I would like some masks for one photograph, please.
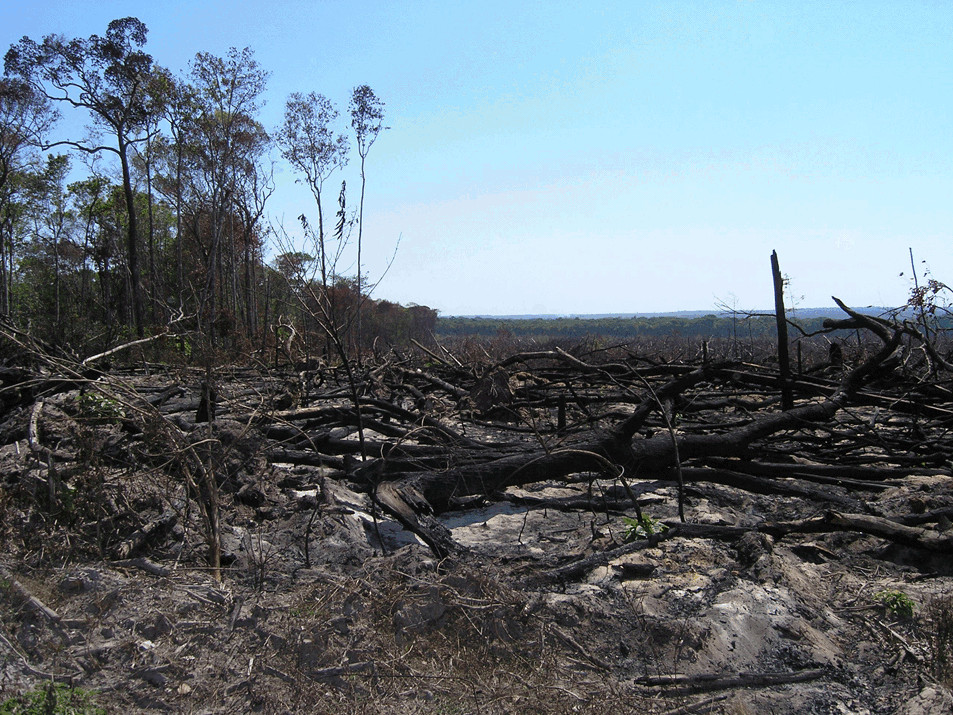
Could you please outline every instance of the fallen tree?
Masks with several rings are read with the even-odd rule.
[[[602,424],[568,433],[553,444],[511,446],[462,444],[453,445],[453,461],[448,459],[441,469],[406,469],[398,448],[385,450],[348,476],[371,491],[379,504],[425,541],[439,556],[446,557],[454,550],[448,533],[428,517],[446,510],[467,497],[492,495],[509,487],[558,478],[585,471],[599,471],[611,478],[657,478],[681,469],[682,460],[696,464],[715,458],[752,459],[752,445],[779,433],[827,423],[849,404],[875,373],[897,355],[906,330],[901,327],[890,331],[885,325],[855,313],[841,304],[852,320],[871,328],[882,344],[879,350],[846,372],[828,396],[809,398],[791,409],[761,415],[741,425],[712,434],[677,434],[672,429],[645,437],[636,437],[652,414],[665,413],[666,405],[687,400],[686,393],[702,385],[723,384],[736,366],[729,363],[706,365],[679,375],[654,388],[634,368],[618,363],[591,365],[561,350],[519,354],[487,369],[486,375],[500,374],[501,365],[551,363],[575,369],[580,379],[598,379],[619,389],[624,396],[636,396],[634,411],[614,424]],[[734,473],[733,485],[790,494],[791,487]],[[693,472],[693,477],[724,481],[725,471]],[[640,395],[634,393],[640,379],[649,388]],[[427,376],[429,382],[439,386],[444,380]],[[794,493],[805,494],[803,487]]]
[[[928,606],[948,588],[953,498],[948,431],[953,408],[947,372],[904,323],[846,315],[845,324],[868,338],[845,345],[836,365],[819,348],[790,378],[794,405],[783,410],[779,373],[770,356],[739,361],[729,351],[682,344],[664,359],[635,345],[420,345],[406,352],[382,349],[359,365],[304,364],[279,370],[248,364],[194,368],[157,362],[157,341],[116,346],[94,366],[0,326],[0,343],[7,358],[0,389],[0,533],[9,588],[0,592],[6,623],[41,624],[50,648],[22,653],[22,672],[48,680],[91,679],[108,668],[148,687],[193,676],[175,668],[184,647],[226,670],[237,645],[250,654],[244,680],[229,688],[235,711],[250,710],[256,691],[298,693],[303,688],[368,686],[405,689],[407,652],[417,650],[427,662],[461,663],[455,679],[484,663],[492,676],[525,661],[604,710],[605,690],[590,692],[586,671],[597,671],[626,705],[645,697],[683,713],[714,701],[684,702],[693,693],[741,688],[757,711],[769,709],[753,695],[821,679],[800,696],[846,703],[838,657],[868,675],[851,685],[866,703],[909,700],[909,685],[942,662],[922,657],[884,684],[882,664],[903,636],[903,654],[925,653],[930,632],[892,622],[891,604]],[[130,623],[164,655],[140,676],[131,665],[141,651],[100,633],[127,632]],[[519,645],[517,660],[487,661],[505,644]],[[166,686],[185,710],[194,693]],[[432,667],[417,662],[428,689]],[[167,599],[158,618],[154,603],[158,594]],[[432,654],[450,641],[458,645],[443,655]],[[460,662],[473,643],[483,649]]]
[[[822,364],[789,380],[796,401],[790,409],[780,409],[778,398],[782,377],[769,367],[732,361],[658,363],[620,345],[606,350],[537,349],[491,358],[460,360],[448,347],[416,345],[416,353],[380,353],[376,362],[334,368],[322,365],[297,373],[217,371],[218,416],[198,417],[202,395],[211,394],[207,374],[194,386],[172,381],[145,388],[117,375],[87,372],[89,363],[106,355],[130,354],[147,344],[139,339],[83,360],[57,353],[7,324],[0,325],[3,339],[27,356],[2,394],[18,396],[27,414],[28,447],[42,460],[68,461],[69,457],[41,443],[38,423],[46,397],[71,389],[91,392],[122,405],[125,429],[161,437],[165,457],[155,460],[158,469],[172,469],[204,516],[212,556],[217,552],[217,505],[221,488],[241,491],[241,483],[228,487],[222,463],[234,450],[212,426],[215,421],[245,425],[228,439],[242,441],[254,436],[256,453],[271,461],[315,466],[369,494],[377,507],[417,535],[442,559],[462,551],[438,517],[445,512],[497,498],[507,490],[549,480],[603,480],[621,485],[622,502],[641,520],[640,498],[654,485],[679,484],[679,514],[686,485],[719,484],[751,492],[808,500],[841,517],[813,520],[814,528],[855,530],[929,549],[946,549],[947,540],[929,538],[907,513],[886,524],[883,515],[864,515],[862,492],[884,488],[882,482],[918,461],[918,473],[945,471],[950,454],[941,437],[953,397],[936,378],[938,350],[909,324],[859,314],[838,301],[847,318],[830,322],[828,330],[848,328],[869,333],[878,344],[850,364]],[[137,530],[118,539],[116,553],[125,559],[150,524],[135,520]],[[915,364],[913,348],[924,346],[926,359]],[[166,509],[157,519],[165,523],[175,516]],[[202,433],[195,424],[209,419]]]

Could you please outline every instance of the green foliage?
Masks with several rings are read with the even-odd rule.
[[[82,418],[101,423],[119,423],[125,416],[125,411],[119,402],[97,392],[82,392],[76,397],[79,413]]]
[[[175,344],[177,350],[183,354],[188,359],[192,359],[193,351],[192,341],[187,337],[178,337]]]
[[[908,596],[901,591],[893,590],[884,590],[875,594],[874,598],[880,602],[885,608],[890,613],[896,617],[903,618],[913,618],[916,603]]]
[[[360,156],[364,158],[381,131],[388,128],[382,125],[384,114],[384,104],[367,84],[354,88],[349,107],[352,127],[354,130]]]
[[[285,121],[274,135],[282,153],[312,189],[318,205],[318,227],[304,232],[314,239],[313,255],[295,251],[280,253],[271,268],[264,263],[270,230],[264,218],[266,202],[274,190],[270,153],[271,139],[258,118],[269,73],[260,66],[250,48],[232,49],[223,57],[198,51],[186,77],[157,67],[145,49],[149,29],[134,16],[110,21],[105,34],[69,38],[53,33],[38,40],[24,37],[4,55],[5,76],[0,79],[0,219],[4,259],[0,277],[0,314],[51,345],[88,355],[126,341],[124,330],[142,338],[153,327],[175,322],[176,332],[204,333],[213,345],[247,357],[253,346],[267,352],[277,321],[294,321],[305,353],[325,342],[325,330],[314,317],[323,314],[345,337],[349,351],[371,350],[377,337],[382,347],[430,339],[437,312],[421,306],[398,307],[371,301],[364,276],[339,277],[334,270],[348,246],[349,227],[355,225],[342,188],[335,234],[328,236],[320,193],[327,175],[347,165],[348,137],[338,131],[338,110],[323,95],[294,93],[287,103]],[[113,154],[119,166],[88,166],[87,176],[75,176],[68,156],[51,156],[39,151],[58,116],[55,105],[67,112],[84,110],[98,130],[94,139],[65,135],[54,139],[87,155]],[[354,89],[350,109],[351,125],[362,161],[358,227],[364,199],[364,157],[384,127],[384,104],[368,85]],[[198,357],[201,344],[193,340],[174,346],[188,361]],[[98,419],[118,418],[106,405],[82,405]],[[361,236],[358,228],[357,271],[361,263]],[[325,239],[334,244],[325,254]]]
[[[106,710],[95,704],[95,693],[61,684],[50,683],[24,694],[7,700],[0,704],[0,715],[105,715]]]
[[[640,518],[623,517],[623,521],[626,526],[624,537],[626,542],[647,539],[654,535],[660,534],[667,530],[668,526],[656,519],[644,513]]]

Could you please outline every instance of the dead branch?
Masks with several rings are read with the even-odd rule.
[[[756,673],[744,672],[732,674],[710,674],[688,675],[679,674],[655,676],[647,676],[635,679],[636,684],[649,687],[674,688],[669,694],[677,695],[716,690],[747,687],[761,688],[775,685],[810,681],[822,678],[829,674],[827,669],[809,669],[788,673]]]

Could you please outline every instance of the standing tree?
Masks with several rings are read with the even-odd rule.
[[[147,215],[148,284],[150,303],[150,314],[153,324],[157,319],[157,310],[163,308],[165,301],[160,297],[164,294],[159,276],[157,251],[156,246],[157,239],[155,195],[154,188],[155,169],[160,153],[161,142],[160,127],[164,118],[164,106],[171,98],[170,93],[172,89],[164,72],[160,69],[150,78],[145,119],[142,129],[143,142],[135,147],[134,167],[145,176],[146,188],[145,196]]]
[[[361,187],[358,216],[357,259],[357,293],[358,297],[357,316],[357,343],[360,356],[361,334],[362,270],[361,256],[362,249],[363,213],[366,182],[365,169],[365,161],[369,150],[382,130],[387,128],[382,126],[384,114],[384,104],[368,85],[361,85],[353,90],[350,106],[351,122],[355,134],[358,152],[360,159]]]
[[[28,157],[29,149],[40,146],[57,117],[45,95],[36,92],[29,84],[17,79],[0,77],[0,314],[9,314],[11,309],[10,292],[14,271],[13,226],[15,219],[15,195],[16,177],[23,172],[32,157]]]
[[[186,294],[185,265],[183,246],[183,197],[186,156],[195,140],[197,119],[200,107],[196,89],[184,79],[176,78],[167,68],[157,68],[152,80],[166,98],[162,105],[163,115],[169,130],[169,138],[160,137],[158,141],[160,163],[164,161],[164,175],[160,169],[156,188],[173,203],[175,211],[175,274],[173,294],[178,302],[179,311],[184,311]]]
[[[97,245],[102,239],[102,225],[108,212],[108,202],[109,184],[105,177],[93,175],[85,179],[71,183],[68,188],[72,204],[77,217],[82,235],[81,254],[83,258],[80,279],[79,304],[88,320],[96,314],[92,292],[92,266],[102,265],[102,252],[97,250]],[[101,273],[98,282],[101,293],[104,289],[103,283],[108,279]],[[105,317],[107,309],[105,305],[99,313],[103,322],[108,322]]]
[[[206,284],[200,296],[200,313],[207,316],[206,328],[211,341],[215,340],[215,323],[221,307],[229,296],[233,315],[237,308],[237,277],[234,233],[235,215],[241,213],[242,178],[258,170],[258,164],[268,147],[270,138],[255,116],[258,112],[268,76],[254,58],[252,50],[231,48],[224,59],[205,53],[198,53],[191,70],[199,111],[191,152],[196,171],[193,180],[195,199],[199,205],[192,208],[207,212],[210,242],[205,251],[207,258]],[[231,229],[229,244],[224,244],[225,231]],[[222,269],[227,258],[230,272],[226,275]],[[229,279],[230,295],[225,294],[226,278]]]
[[[246,162],[245,170],[239,176],[237,183],[237,194],[236,209],[241,225],[241,246],[243,253],[244,272],[243,277],[243,316],[246,332],[249,338],[256,336],[258,326],[258,298],[254,290],[263,251],[264,235],[262,224],[266,203],[274,192],[273,166],[266,167],[262,162]]]
[[[71,255],[75,259],[75,247],[69,237],[74,214],[68,205],[69,199],[66,189],[66,178],[70,169],[69,157],[65,155],[50,155],[43,170],[30,176],[25,183],[25,188],[30,200],[29,220],[33,227],[32,231],[33,239],[31,248],[32,278],[29,282],[31,293],[43,296],[37,303],[37,315],[49,329],[49,337],[54,343],[63,339],[63,292],[65,255]]]
[[[86,39],[67,40],[61,36],[47,35],[40,45],[26,36],[5,55],[5,72],[25,81],[49,99],[89,111],[96,129],[108,131],[115,143],[111,145],[101,145],[95,140],[57,142],[50,146],[67,145],[86,153],[113,152],[120,160],[127,217],[127,249],[134,323],[138,335],[143,336],[143,305],[137,243],[137,226],[134,193],[131,179],[129,149],[143,137],[137,136],[147,120],[149,111],[148,90],[153,58],[141,49],[146,44],[147,28],[138,18],[129,17],[110,21],[105,37],[93,35]]]
[[[292,93],[286,103],[284,119],[277,136],[283,158],[290,162],[295,169],[304,175],[316,202],[318,211],[317,241],[320,261],[322,288],[326,291],[328,287],[328,273],[321,193],[324,182],[335,169],[342,168],[347,164],[348,141],[344,135],[335,136],[331,126],[338,116],[338,112],[326,97],[312,92],[307,95]]]

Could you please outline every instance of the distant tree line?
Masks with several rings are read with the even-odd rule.
[[[177,331],[193,331],[214,348],[264,348],[279,332],[279,324],[302,336],[337,331],[354,350],[369,347],[378,336],[395,342],[430,336],[437,312],[421,306],[408,308],[371,298],[360,265],[366,158],[383,129],[384,105],[366,84],[354,88],[349,107],[350,130],[360,157],[360,199],[356,210],[347,209],[345,183],[331,195],[338,198],[334,220],[325,220],[323,184],[348,163],[349,136],[336,130],[339,114],[331,101],[316,93],[290,95],[281,126],[270,131],[258,120],[268,76],[249,49],[231,49],[224,58],[200,51],[183,75],[159,66],[145,50],[147,27],[132,17],[111,21],[104,36],[70,39],[51,34],[38,41],[25,37],[7,51],[0,86],[0,315],[48,341],[86,352],[123,338],[155,334],[174,324]],[[286,160],[312,190],[318,220],[309,222],[304,207],[299,220],[310,243],[303,254],[283,230],[271,228],[265,210],[273,191],[276,154]],[[63,113],[82,115],[89,123],[83,133],[65,137],[57,130]],[[341,256],[355,248],[358,259],[348,258],[354,275],[340,275]]]
[[[436,322],[436,334],[440,337],[455,337],[470,336],[493,337],[508,335],[519,338],[578,340],[589,337],[599,337],[626,340],[642,338],[679,337],[695,339],[733,339],[741,341],[776,337],[777,328],[774,316],[712,315],[688,318],[676,316],[620,318],[616,317],[596,318],[545,318],[509,319],[474,317],[441,317]],[[825,317],[813,316],[796,322],[807,333],[821,331]]]

